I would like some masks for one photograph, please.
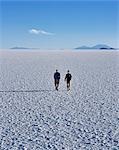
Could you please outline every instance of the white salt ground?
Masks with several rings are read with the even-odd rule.
[[[22,52],[10,51],[0,52],[0,150],[119,150],[119,51],[83,51],[49,52],[48,51],[42,52],[26,51]],[[54,91],[53,74],[57,68],[61,74],[61,78],[59,91]],[[64,81],[65,74],[68,68],[72,74],[71,91],[67,92],[66,88],[66,84]]]

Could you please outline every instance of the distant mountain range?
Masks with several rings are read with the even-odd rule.
[[[99,44],[91,47],[85,46],[78,47],[74,49],[108,49],[106,50],[112,49],[116,49],[114,48],[104,44]]]
[[[115,50],[117,49],[104,44],[99,44],[91,47],[85,46],[83,46],[75,48],[76,50],[81,49],[100,49],[104,50],[102,49],[111,50]],[[9,49],[26,49],[24,50],[33,49],[39,49],[37,48],[31,48],[23,47],[19,47],[15,46],[17,47],[13,47]]]
[[[20,47],[13,47],[11,48],[9,49],[30,49],[32,48]]]

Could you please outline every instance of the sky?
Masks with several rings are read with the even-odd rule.
[[[119,27],[118,29],[119,24],[118,20],[119,14],[119,0],[104,0],[106,1],[98,0],[79,0],[75,1],[71,0],[70,1],[66,0],[65,1],[61,0],[57,1],[58,0],[50,1],[27,0],[23,1],[23,0],[14,1],[8,0],[0,0],[0,48],[22,47],[36,48],[45,49],[62,49],[67,48],[65,49],[73,48],[85,45],[88,46],[92,46],[98,44],[106,44],[113,47],[119,47]]]

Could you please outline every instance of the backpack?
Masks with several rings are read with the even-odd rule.
[[[57,71],[54,75],[54,79],[58,79],[59,81],[60,77],[60,73],[58,72]]]

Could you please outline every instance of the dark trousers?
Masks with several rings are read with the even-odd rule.
[[[59,79],[55,79],[55,87],[58,88],[59,84]]]
[[[67,80],[67,88],[70,88],[70,80]]]

